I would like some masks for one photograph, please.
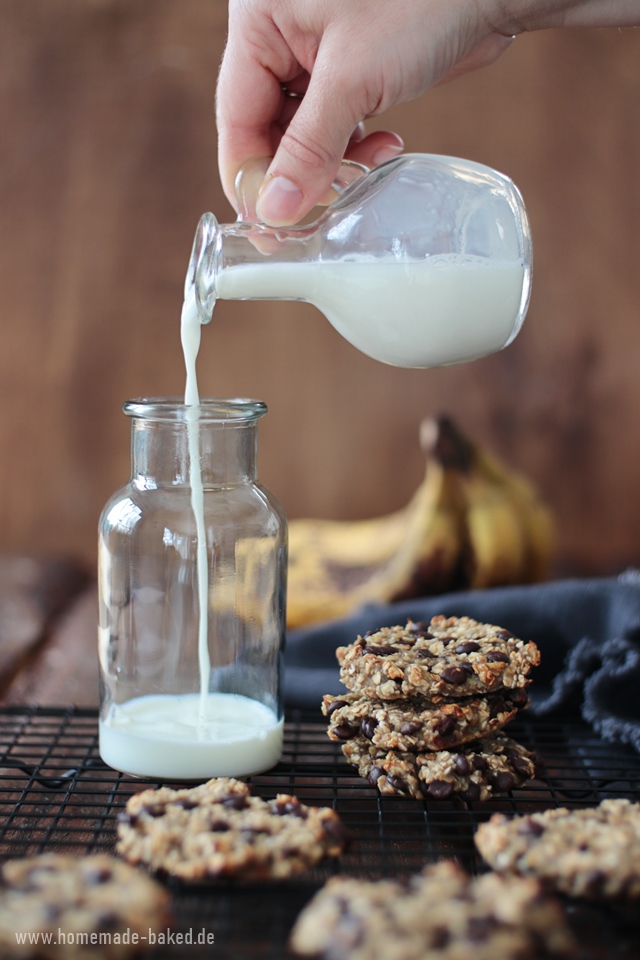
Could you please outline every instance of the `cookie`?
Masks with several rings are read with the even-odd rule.
[[[540,655],[536,644],[518,639],[508,631],[496,626],[479,623],[469,618],[436,616],[427,624],[408,621],[406,626],[385,627],[358,638],[352,645],[337,648],[341,680],[347,688],[370,699],[391,700],[422,697],[436,703],[483,695],[503,689],[522,688],[530,682],[528,675],[531,669],[539,663]]]
[[[512,739],[499,734],[472,742],[454,751],[418,754],[378,749],[361,736],[343,744],[342,751],[347,761],[357,767],[361,776],[384,795],[397,795],[423,799],[444,800],[455,796],[468,801],[484,800],[520,786],[536,775],[537,757]]]
[[[608,799],[596,807],[569,810],[562,808],[510,818],[498,813],[478,828],[475,837],[476,846],[484,859],[497,871],[539,878],[546,886],[569,895],[591,899],[614,898],[634,899],[640,897],[640,804],[624,799]]]
[[[194,882],[233,877],[252,880],[289,877],[313,866],[325,856],[339,856],[344,846],[347,834],[337,814],[330,808],[307,807],[292,795],[279,795],[272,801],[253,796],[247,784],[230,778],[217,778],[195,788],[181,789],[162,788],[146,790],[130,798],[124,811],[119,815],[117,852],[131,863],[145,865],[152,870]]]
[[[327,695],[323,698],[322,711],[329,719],[328,735],[333,741],[342,742],[361,736],[380,749],[408,752],[436,751],[452,748],[497,732],[516,715],[519,709],[528,706],[528,697],[520,687],[484,697],[444,703],[437,705],[423,699],[386,701],[374,700],[351,693],[338,697]]]
[[[545,896],[536,880],[508,879],[490,873],[473,879],[453,861],[442,861],[427,867],[406,884],[391,880],[371,881],[335,876],[320,890],[300,914],[292,930],[290,945],[298,955],[331,960],[425,960],[432,958],[442,960],[523,960],[540,956],[541,952],[559,954],[569,952],[575,944],[557,902]]]
[[[76,857],[53,853],[7,862],[1,867],[0,908],[0,956],[9,960],[36,957],[40,960],[64,956],[66,960],[85,960],[90,957],[110,958],[130,956],[147,947],[149,930],[156,931],[167,922],[169,898],[167,891],[143,873],[107,855]],[[61,933],[67,938],[63,948],[58,942]],[[25,934],[27,943],[19,943],[17,937]],[[50,934],[51,944],[45,943]]]

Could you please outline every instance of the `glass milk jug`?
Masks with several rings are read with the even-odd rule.
[[[512,341],[520,329],[529,302],[531,273],[531,246],[528,222],[521,195],[509,178],[484,165],[446,156],[410,154],[390,160],[340,188],[340,195],[312,225],[282,229],[243,221],[221,226],[210,212],[203,216],[198,226],[186,282],[186,295],[194,286],[200,320],[209,323],[216,299],[258,299],[303,300],[314,304],[346,339],[364,353],[380,361],[404,367],[431,367],[471,360],[502,349]]]
[[[267,407],[254,400],[202,400],[197,425],[208,585],[199,589],[197,555],[198,541],[190,480],[189,430],[194,428],[183,403],[162,398],[130,401],[123,407],[132,425],[132,472],[130,481],[113,495],[102,512],[99,531],[99,653],[101,686],[100,755],[113,768],[139,776],[180,780],[204,780],[214,776],[245,776],[268,769],[279,760],[282,746],[283,714],[281,687],[285,625],[286,521],[278,501],[256,480],[257,426]]]

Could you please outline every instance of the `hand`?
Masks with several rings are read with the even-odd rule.
[[[326,193],[344,156],[372,167],[402,150],[401,138],[387,130],[365,136],[361,122],[396,104],[416,98],[434,85],[494,62],[520,32],[558,26],[620,26],[640,24],[639,0],[230,0],[228,42],[221,66],[217,98],[220,172],[226,194],[235,206],[234,181],[239,170],[251,159],[261,185],[257,199],[257,216],[274,225],[297,223]],[[256,195],[246,208],[256,210]]]
[[[268,167],[256,204],[259,218],[275,225],[296,223],[326,194],[344,157],[371,167],[401,152],[402,139],[388,130],[365,136],[362,121],[400,103],[415,98],[435,84],[494,61],[513,39],[493,28],[487,16],[494,0],[255,0],[230,0],[228,42],[220,72],[217,96],[220,171],[226,195],[235,206],[234,183],[237,173],[250,160],[263,159],[260,175]]]

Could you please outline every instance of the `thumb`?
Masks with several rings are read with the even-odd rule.
[[[332,78],[317,61],[308,88],[281,140],[261,186],[257,203],[257,212],[263,222],[276,226],[294,224],[304,217],[327,193],[341,164],[352,133],[365,114],[353,108],[350,101],[358,94],[355,90],[350,98],[348,86],[338,80],[334,72]]]

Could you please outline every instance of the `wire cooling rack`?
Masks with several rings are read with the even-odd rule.
[[[337,745],[328,740],[321,715],[294,712],[286,722],[284,757],[275,769],[250,779],[256,794],[269,798],[283,792],[297,795],[305,804],[334,806],[353,835],[352,847],[337,861],[329,861],[294,881],[266,884],[187,887],[168,881],[174,900],[175,931],[193,934],[194,944],[179,949],[180,956],[226,960],[286,960],[286,941],[295,917],[317,888],[331,875],[338,872],[372,878],[407,875],[440,858],[455,857],[472,873],[484,869],[474,850],[473,835],[477,825],[496,811],[519,814],[560,806],[574,808],[594,805],[611,796],[640,800],[640,756],[624,747],[603,742],[587,726],[575,721],[543,722],[530,717],[510,723],[508,733],[544,760],[542,777],[509,794],[486,802],[426,801],[382,797],[346,764]],[[96,711],[76,708],[11,708],[0,709],[0,858],[4,860],[49,851],[81,854],[114,851],[117,815],[132,794],[161,781],[138,780],[115,772],[99,759]],[[581,941],[585,960],[637,960],[640,955],[640,921],[632,908],[577,903],[567,904],[570,917]],[[177,957],[175,946],[149,949],[148,957]],[[198,946],[197,934],[202,932],[214,934],[215,946]]]

